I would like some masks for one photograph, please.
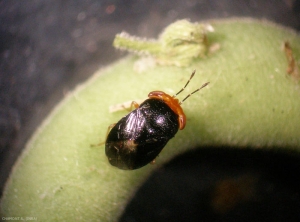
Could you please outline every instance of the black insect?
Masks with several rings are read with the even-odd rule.
[[[178,129],[184,129],[186,122],[186,117],[181,107],[181,105],[187,98],[209,84],[209,82],[205,83],[199,88],[187,96],[180,102],[175,97],[186,88],[196,71],[194,71],[185,86],[177,93],[173,97],[161,91],[153,91],[148,94],[149,98],[139,105],[135,102],[131,103],[136,109],[132,111],[117,123],[110,126],[108,130],[109,132],[105,144],[105,152],[111,165],[115,166],[121,169],[128,170],[138,169],[155,160],[158,155],[170,139],[177,133]]]

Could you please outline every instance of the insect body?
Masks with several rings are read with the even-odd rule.
[[[110,164],[124,170],[131,170],[140,168],[153,161],[172,137],[174,137],[178,130],[184,129],[186,122],[186,117],[181,107],[181,105],[187,98],[210,83],[203,84],[200,88],[191,93],[180,102],[175,97],[184,90],[196,72],[194,71],[186,84],[178,93],[173,96],[171,96],[161,91],[153,91],[148,94],[149,98],[138,106],[135,102],[136,109],[134,110],[124,117],[117,123],[109,127],[109,132],[105,144],[105,152]]]

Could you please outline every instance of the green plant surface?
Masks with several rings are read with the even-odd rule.
[[[209,43],[219,43],[220,49],[193,63],[189,67],[155,66],[139,74],[133,70],[136,57],[127,57],[98,72],[88,81],[69,94],[53,111],[31,139],[14,168],[6,187],[1,203],[1,217],[34,217],[39,221],[116,221],[133,193],[151,172],[169,159],[197,145],[220,144],[235,145],[242,148],[249,145],[255,148],[281,146],[291,149],[300,149],[300,91],[299,84],[286,74],[288,63],[282,47],[285,41],[289,41],[296,59],[300,59],[300,38],[295,32],[266,22],[244,19],[240,20],[210,21],[216,32],[208,34]],[[125,111],[109,113],[109,106],[127,101],[145,99],[150,91],[160,90],[173,95],[183,87],[194,69],[196,74],[186,90],[177,97],[181,99],[204,83],[210,81],[209,85],[181,104],[187,117],[186,129],[178,132],[174,138],[170,140],[157,159],[155,165],[150,164],[138,170],[128,171],[120,170],[110,165],[104,152],[104,146],[90,147],[104,140],[108,126],[129,112]]]

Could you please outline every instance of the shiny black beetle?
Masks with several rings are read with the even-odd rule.
[[[148,94],[149,98],[139,105],[133,101],[132,104],[136,109],[132,111],[117,123],[110,126],[108,130],[108,133],[105,144],[105,152],[110,164],[124,170],[131,170],[140,168],[153,161],[158,155],[170,139],[177,133],[178,129],[184,129],[186,122],[186,117],[180,105],[190,96],[204,87],[209,84],[209,82],[204,84],[199,88],[187,96],[180,102],[175,97],[184,90],[196,72],[194,71],[185,86],[177,93],[173,97],[161,91],[153,91]]]

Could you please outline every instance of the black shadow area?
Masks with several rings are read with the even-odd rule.
[[[260,149],[225,147],[202,147],[183,154],[175,158],[152,174],[147,181],[143,184],[129,203],[120,219],[121,222],[174,221],[286,221],[300,221],[300,183],[299,179],[300,165],[300,153],[289,151],[287,152],[280,148],[270,149]]]

